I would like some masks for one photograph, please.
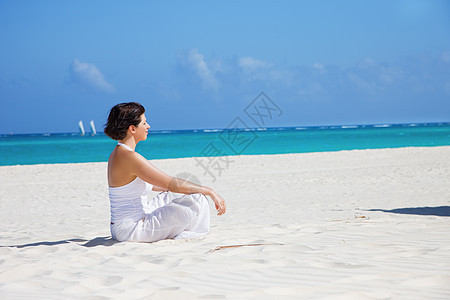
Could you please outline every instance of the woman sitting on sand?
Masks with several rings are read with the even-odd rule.
[[[134,151],[137,143],[147,139],[148,130],[150,126],[146,120],[144,107],[138,103],[132,102],[118,104],[111,109],[104,131],[106,135],[119,142],[111,154],[108,163],[108,176],[109,194],[111,205],[111,233],[113,238],[119,241],[152,242],[172,238],[188,238],[197,237],[208,233],[210,219],[208,202],[205,194],[213,200],[219,216],[226,212],[225,200],[212,189],[169,176],[154,166],[142,156]],[[147,196],[151,190],[163,192],[147,203]],[[177,198],[170,192],[186,194]]]

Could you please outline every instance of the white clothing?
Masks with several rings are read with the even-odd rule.
[[[159,194],[151,200],[147,202],[147,196],[152,190],[152,185],[137,177],[136,179],[126,185],[118,187],[109,187],[109,195],[111,207],[111,233],[113,238],[119,241],[152,242],[165,239],[174,238],[188,238],[197,237],[209,233],[210,214],[208,201],[204,195],[200,194],[192,194],[179,197],[170,192],[163,192]],[[119,142],[119,145],[124,147],[132,151],[129,147]]]

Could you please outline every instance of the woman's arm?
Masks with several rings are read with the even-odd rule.
[[[142,156],[134,151],[130,159],[130,166],[133,173],[143,180],[153,185],[162,189],[177,193],[189,194],[198,193],[211,197],[214,203],[219,215],[225,214],[226,208],[224,199],[211,188],[195,184],[191,182],[170,176],[166,174],[154,166]]]
[[[165,189],[157,186],[153,186],[152,190],[158,192],[164,192],[169,190],[167,189]]]

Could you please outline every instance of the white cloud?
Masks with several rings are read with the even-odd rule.
[[[319,74],[326,74],[327,72],[326,66],[323,64],[318,63],[314,63],[313,66],[314,69],[318,71]]]
[[[379,70],[379,78],[382,83],[388,84],[390,85],[400,81],[404,78],[404,71],[400,68],[396,66],[391,66],[387,65],[389,66],[383,67]]]
[[[245,58],[240,58],[238,63],[240,68],[241,68],[245,71],[252,71],[256,69],[266,67],[268,64],[265,62],[255,59],[251,57],[243,57]]]
[[[72,63],[70,69],[73,79],[84,87],[107,93],[111,93],[115,92],[115,87],[105,79],[103,75],[94,64],[83,62],[76,58]]]
[[[376,64],[371,58],[367,57],[363,59],[364,60],[358,61],[360,62],[356,65],[360,68],[370,68],[375,66]]]
[[[321,70],[325,68],[325,65],[323,64],[318,63],[314,63],[313,66],[315,68]]]
[[[377,62],[370,58],[366,58],[349,67],[325,64],[318,62],[308,65],[285,66],[259,60],[249,56],[243,57],[233,57],[209,61],[196,49],[179,54],[177,62],[177,74],[181,77],[180,86],[184,93],[196,93],[199,82],[205,87],[214,92],[220,87],[221,93],[215,93],[220,98],[235,97],[254,91],[262,90],[285,95],[290,98],[296,95],[301,100],[315,101],[322,99],[367,99],[371,101],[375,99],[399,99],[403,97],[418,97],[425,93],[431,92],[437,95],[449,94],[450,71],[447,62],[450,56],[447,51],[422,60],[420,55],[402,58],[391,62]]]
[[[215,90],[219,87],[219,83],[215,77],[214,73],[213,73],[204,59],[204,56],[198,52],[198,49],[193,49],[189,51],[187,56],[187,60],[189,64],[194,70],[197,75],[202,81],[205,87],[211,88],[211,89]]]
[[[258,60],[254,58],[250,57],[243,57],[238,60],[238,66],[242,72],[243,78],[241,79],[245,82],[257,80],[260,81],[272,81],[273,77],[272,70],[272,65],[266,62]]]

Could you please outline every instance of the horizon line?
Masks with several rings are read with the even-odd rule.
[[[377,123],[355,124],[339,124],[317,125],[305,125],[283,126],[259,127],[238,127],[238,129],[252,131],[260,131],[278,129],[282,128],[303,129],[312,129],[316,128],[333,129],[354,129],[368,126],[371,127],[388,128],[393,126],[408,125],[414,125],[418,126],[422,125],[450,125],[450,121],[438,121],[436,122],[418,122],[396,123]],[[182,132],[182,131],[193,132],[201,131],[207,133],[210,131],[211,133],[221,131],[231,130],[235,128],[205,128],[183,129],[166,129],[150,130],[150,132],[157,133]],[[0,136],[25,135],[37,135],[66,134],[77,135],[81,133],[78,130],[73,132],[42,132],[20,133],[0,133]],[[105,135],[102,130],[95,134],[98,135]],[[85,135],[88,136],[92,135],[92,132],[86,132]]]

